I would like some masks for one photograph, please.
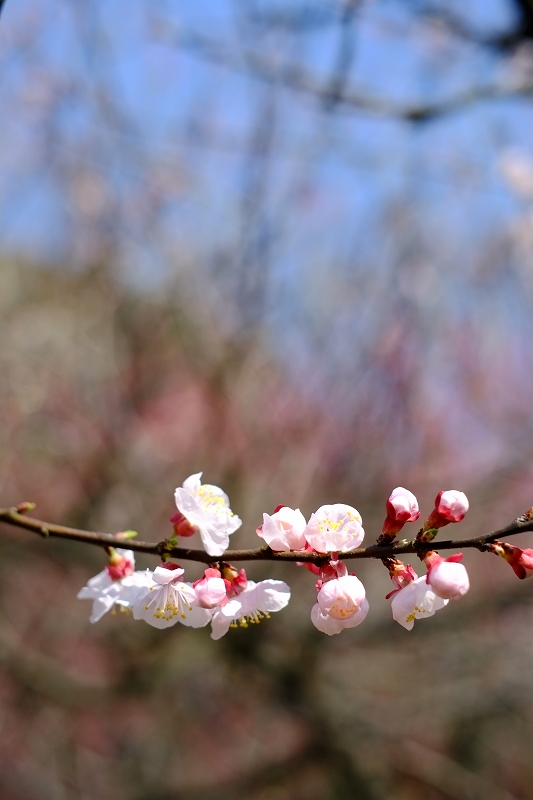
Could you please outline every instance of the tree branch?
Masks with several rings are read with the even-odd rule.
[[[283,86],[288,89],[316,98],[327,111],[332,103],[356,108],[379,115],[414,122],[430,121],[453,112],[462,110],[482,101],[527,97],[533,94],[533,81],[528,79],[507,85],[495,83],[470,87],[458,92],[452,96],[435,102],[425,103],[399,104],[386,98],[343,86],[339,87],[325,86],[297,65],[280,65],[256,52],[245,51],[239,56],[214,40],[194,31],[181,31],[172,38],[177,46],[205,60],[235,71],[245,72],[260,80]]]
[[[165,554],[180,560],[187,560],[210,564],[220,561],[236,562],[249,561],[304,562],[319,564],[329,561],[329,556],[305,551],[275,552],[266,546],[254,549],[242,550],[229,550],[219,557],[210,556],[203,550],[174,547],[165,540],[156,543],[133,540],[120,535],[72,528],[28,517],[19,507],[0,509],[0,522],[19,527],[44,537],[56,537],[91,544],[102,547],[120,547],[161,557]],[[380,559],[402,555],[415,554],[422,557],[425,552],[435,549],[439,550],[464,549],[473,548],[482,551],[487,550],[487,545],[497,540],[529,531],[533,531],[533,520],[523,515],[501,529],[476,537],[465,539],[426,542],[402,540],[394,544],[383,546],[377,544],[342,554],[342,560],[371,558]]]

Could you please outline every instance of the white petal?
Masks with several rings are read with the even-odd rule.
[[[180,578],[184,573],[184,568],[173,569],[169,569],[165,567],[158,566],[155,569],[152,576],[154,582],[160,585],[165,585]]]
[[[228,632],[232,618],[221,613],[223,609],[216,609],[211,620],[212,628],[211,638],[215,640],[219,639]]]
[[[179,622],[184,625],[189,627],[198,628],[206,626],[211,621],[213,610],[199,607],[200,606],[193,606],[191,611],[190,609],[184,618],[180,618]]]
[[[316,602],[311,611],[311,621],[319,631],[331,636],[332,635],[340,633],[343,629],[340,622],[327,615],[322,614],[320,607]]]
[[[227,524],[227,530],[228,534],[232,534],[242,525],[242,521],[238,515],[233,514],[228,517]]]
[[[217,615],[220,610],[221,615],[227,618],[231,621],[232,619],[236,619],[243,615],[243,605],[238,596],[232,599],[226,604],[218,610],[217,608]]]
[[[178,509],[192,524],[200,526],[205,523],[205,515],[204,511],[195,497],[190,492],[185,489],[177,487],[175,491],[175,501]]]
[[[129,607],[133,606],[138,597],[148,589],[153,583],[152,577],[153,573],[148,569],[144,571],[137,571],[121,581],[121,586],[120,593],[115,602],[124,607]]]
[[[227,525],[221,524],[217,519],[206,521],[204,517],[203,523],[198,525],[203,545],[207,553],[212,556],[220,556],[228,549],[229,543],[229,534]]]
[[[101,619],[114,605],[114,598],[104,595],[94,600],[94,601],[90,618],[90,623],[95,623]]]
[[[392,598],[391,607],[393,618],[408,630],[412,629],[414,624],[414,620],[423,618],[433,616],[436,611],[444,607],[449,602],[436,596],[429,585],[427,585],[425,576],[422,576],[411,583],[402,589]]]
[[[200,487],[201,483],[201,479],[203,472],[199,472],[192,475],[187,478],[183,483],[183,488],[190,492],[195,493]]]
[[[249,611],[245,609],[245,613],[249,613],[256,609],[263,612],[276,612],[286,607],[290,600],[291,591],[289,586],[283,581],[269,579],[258,583],[252,589],[249,596],[252,607]],[[240,596],[244,609],[248,604],[248,588]]]
[[[347,619],[342,621],[343,628],[351,628],[355,627],[363,622],[367,615],[369,610],[369,604],[367,599],[365,598],[360,608],[354,615]]]
[[[101,592],[107,590],[114,582],[107,572],[107,570],[103,570],[87,582],[87,587],[100,593]]]

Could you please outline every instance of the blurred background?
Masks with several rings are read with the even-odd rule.
[[[154,542],[170,535],[174,488],[193,472],[225,488],[244,523],[231,545],[253,547],[262,514],[282,502],[309,514],[325,502],[349,502],[362,512],[368,543],[376,541],[391,488],[403,484],[418,496],[424,516],[440,489],[463,489],[472,501],[468,518],[447,535],[466,536],[500,527],[533,505],[533,5],[530,0],[205,0],[178,3],[167,0],[5,0],[0,24],[0,506],[33,500],[42,519],[111,532],[132,528]],[[379,563],[356,562],[372,606],[363,626],[329,638],[310,624],[315,577],[294,566],[250,565],[249,576],[283,578],[294,590],[290,606],[266,622],[212,642],[208,629],[159,631],[120,614],[89,625],[89,605],[75,594],[104,564],[104,553],[80,544],[45,540],[2,526],[1,571],[0,800],[418,800],[510,800],[533,796],[533,594],[500,558],[467,552],[473,588],[467,597],[407,632],[391,620],[388,574]],[[186,575],[197,578],[201,566],[190,564]]]

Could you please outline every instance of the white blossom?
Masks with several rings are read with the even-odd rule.
[[[77,599],[93,599],[92,611],[90,617],[90,622],[94,623],[98,621],[116,605],[122,610],[127,610],[132,607],[139,593],[152,582],[152,574],[150,570],[133,572],[135,562],[133,550],[116,549],[116,554],[127,568],[108,567],[89,580],[86,586],[78,592]],[[122,573],[124,577],[111,577]]]
[[[361,516],[356,509],[344,504],[334,504],[321,506],[311,517],[305,531],[305,537],[310,546],[320,553],[340,552],[345,553],[357,548],[361,543],[364,537],[364,533]]]
[[[462,553],[456,554],[444,559],[440,557],[437,553],[433,553],[424,560],[429,569],[426,578],[427,582],[431,587],[437,596],[447,600],[460,598],[467,593],[470,587],[469,577],[466,568],[460,562],[463,557]]]
[[[338,619],[328,614],[324,614],[321,609],[320,605],[316,602],[311,611],[311,618],[312,622],[318,630],[328,635],[332,635],[340,633],[343,629],[357,627],[365,618],[369,609],[369,605],[366,597],[357,611],[349,617],[342,619]]]
[[[191,476],[185,480],[182,487],[175,488],[175,501],[178,509],[190,523],[196,526],[200,533],[203,545],[207,553],[212,556],[220,556],[229,546],[229,535],[235,532],[242,524],[241,519],[231,511],[228,497],[219,487],[207,484],[201,484],[201,472]]]
[[[409,631],[413,628],[415,619],[421,619],[433,616],[436,611],[447,605],[448,601],[437,596],[426,581],[426,575],[413,581],[403,588],[395,592],[391,604],[392,614],[394,619]]]
[[[257,529],[257,534],[262,537],[273,551],[280,551],[303,550],[307,544],[304,534],[306,523],[305,518],[299,509],[295,510],[286,506],[283,506],[272,515],[263,514],[263,525]]]
[[[133,606],[133,615],[135,619],[143,619],[152,626],[159,628],[170,627],[178,622],[191,627],[203,627],[209,623],[213,611],[200,607],[197,603],[195,591],[191,584],[182,581],[183,569],[164,566],[158,566],[153,573],[153,580],[147,590],[139,594]]]
[[[270,613],[283,609],[288,603],[290,599],[290,587],[283,581],[269,579],[256,583],[248,580],[247,587],[240,594],[229,600],[227,604],[214,610],[212,617],[212,638],[216,640],[226,634],[230,627],[246,627],[250,624],[259,623],[262,619],[270,617]]]

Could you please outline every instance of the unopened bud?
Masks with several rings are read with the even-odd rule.
[[[393,540],[406,523],[415,521],[419,518],[420,514],[417,498],[408,490],[402,487],[397,487],[391,494],[387,501],[387,516],[383,524],[382,530],[382,534],[379,538],[378,543],[383,544]]]
[[[504,542],[495,542],[488,546],[488,550],[505,559],[510,565],[517,576],[521,579],[525,579],[533,576],[533,550],[529,548],[523,549]]]
[[[435,500],[435,508],[424,524],[423,533],[421,537],[421,541],[431,541],[436,534],[437,530],[451,523],[460,522],[465,516],[469,507],[468,499],[464,493],[456,490],[448,490],[439,492]]]
[[[226,583],[222,577],[219,570],[209,568],[204,571],[204,577],[193,584],[197,600],[199,605],[204,608],[211,609],[227,604]]]
[[[428,567],[426,581],[437,596],[445,600],[458,599],[468,592],[470,585],[468,574],[465,567],[460,563],[463,557],[462,553],[454,554],[444,559],[439,556],[436,552],[432,551],[425,556],[425,562]]]
[[[189,522],[189,520],[178,510],[170,519],[170,521],[173,525],[174,532],[179,536],[186,537],[192,536],[198,531],[198,527]]]

